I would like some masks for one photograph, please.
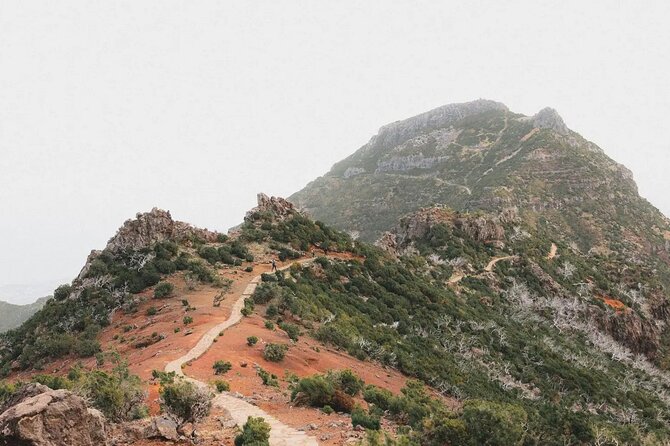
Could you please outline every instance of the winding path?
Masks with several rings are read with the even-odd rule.
[[[270,446],[318,446],[316,439],[281,422],[260,408],[249,403],[226,392],[217,395],[212,402],[215,407],[226,409],[238,426],[242,426],[249,416],[264,418],[271,426],[270,439]],[[244,300],[253,294],[257,286],[261,281],[260,275],[253,278],[233,306],[229,318],[213,327],[203,335],[195,346],[183,356],[168,363],[165,368],[165,372],[175,372],[176,375],[181,376],[201,387],[209,387],[206,383],[185,376],[181,367],[188,362],[196,359],[206,352],[221,332],[239,323],[242,318],[241,310],[244,306]],[[306,259],[295,263],[304,264],[312,263],[314,259]],[[283,270],[290,268],[291,264],[278,269]]]
[[[489,261],[489,262],[484,269],[484,271],[488,272],[492,271],[496,263],[500,261],[509,260],[518,258],[518,256],[512,255],[510,256],[496,257]]]

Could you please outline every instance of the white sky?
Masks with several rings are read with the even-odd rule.
[[[668,78],[670,47],[670,1],[440,1],[303,1],[51,1],[0,1],[0,294],[12,301],[28,300],[8,284],[56,284],[74,277],[92,248],[101,248],[125,219],[155,206],[170,209],[176,218],[214,229],[225,229],[239,223],[259,191],[287,197],[365,143],[381,125],[448,103],[487,98],[504,102],[514,111],[532,115],[545,105],[556,108],[570,127],[600,145],[611,156],[633,170],[643,196],[670,215],[669,139],[670,93]]]

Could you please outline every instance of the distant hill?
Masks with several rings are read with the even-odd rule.
[[[24,305],[18,305],[10,303],[4,301],[0,301],[0,332],[4,332],[11,329],[19,327],[24,322],[44,306],[45,302],[51,297],[47,296],[39,299],[33,303]]]

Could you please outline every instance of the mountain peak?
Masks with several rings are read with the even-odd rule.
[[[485,99],[478,99],[470,102],[447,104],[412,117],[385,125],[380,128],[377,135],[373,137],[368,146],[383,146],[396,145],[406,141],[416,134],[421,131],[448,126],[466,117],[493,110],[502,111],[508,111],[508,108],[502,103]]]
[[[562,135],[569,135],[569,130],[562,118],[555,109],[549,107],[545,107],[533,116],[532,119],[533,125],[538,128],[545,129],[550,129]]]

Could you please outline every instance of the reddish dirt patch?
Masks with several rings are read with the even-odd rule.
[[[604,302],[604,303],[617,311],[623,311],[627,308],[625,304],[619,300],[611,298],[607,296],[603,296],[598,298]]]

